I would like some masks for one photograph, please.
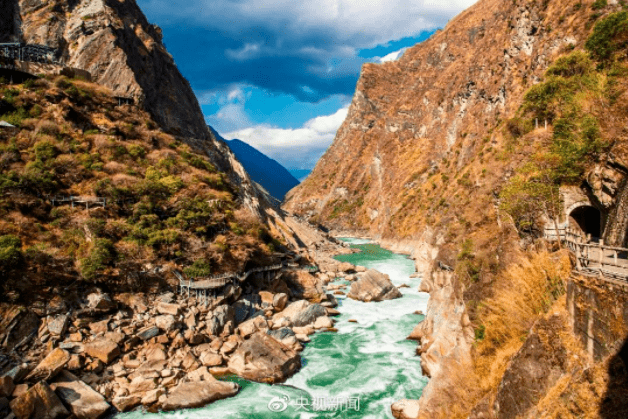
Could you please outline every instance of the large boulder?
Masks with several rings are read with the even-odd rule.
[[[352,273],[356,272],[356,267],[352,264],[348,262],[342,262],[338,267],[338,271],[341,272],[348,273]]]
[[[66,364],[70,359],[70,355],[67,351],[60,348],[56,348],[47,355],[26,378],[28,381],[36,381],[44,379],[49,379],[53,377],[63,369]]]
[[[62,371],[57,377],[57,381],[50,386],[65,404],[70,407],[70,410],[77,419],[98,419],[103,417],[109,410],[110,406],[105,400],[103,396],[72,374],[66,371]]]
[[[167,396],[160,402],[160,408],[164,411],[170,411],[184,409],[201,407],[211,402],[233,396],[237,394],[239,390],[239,386],[235,383],[217,380],[210,375],[204,376],[204,381],[185,382],[180,384],[175,388],[169,391]]]
[[[49,316],[47,320],[47,328],[49,332],[53,335],[58,336],[63,336],[67,329],[69,322],[69,315],[65,314],[54,316]]]
[[[170,314],[168,315],[162,315],[155,317],[155,325],[165,332],[167,333],[170,332],[175,329],[176,324],[176,320],[174,316]]]
[[[181,310],[181,306],[178,304],[174,304],[162,302],[159,302],[156,306],[157,311],[161,314],[168,315],[178,316],[179,315]]]
[[[257,316],[250,319],[240,324],[238,328],[240,333],[242,337],[246,338],[254,333],[259,330],[268,330],[268,325],[267,320],[262,316]]]
[[[120,350],[118,345],[114,342],[107,339],[98,339],[85,345],[84,347],[87,354],[92,357],[101,360],[103,363],[108,364],[116,358],[120,354]]]
[[[417,400],[402,399],[392,404],[391,409],[394,419],[413,419],[418,418],[419,412],[419,401]]]
[[[350,291],[347,295],[347,297],[352,299],[366,302],[375,301],[380,301],[394,299],[402,297],[401,292],[393,285],[388,276],[370,268],[368,271],[364,273],[360,279],[352,283]]]
[[[266,333],[285,345],[288,346],[291,340],[295,335],[294,331],[288,327],[282,327],[281,329],[271,330],[267,331]]]
[[[8,376],[4,376],[0,377],[0,397],[4,397],[9,398],[12,396],[13,392],[15,389],[15,385],[13,380],[12,377]]]
[[[117,294],[114,298],[116,301],[129,308],[137,313],[145,313],[148,309],[148,304],[145,295],[140,293],[123,293],[121,294]]]
[[[302,271],[295,271],[291,272],[283,273],[292,290],[294,295],[298,298],[306,299],[312,301],[320,301],[321,297],[324,293],[321,280],[308,272]]]
[[[233,304],[233,308],[235,312],[235,324],[239,324],[247,320],[253,316],[257,312],[254,301],[246,298],[242,298]]]
[[[318,304],[311,304],[305,300],[300,300],[290,304],[282,311],[273,315],[273,322],[278,322],[280,319],[285,318],[290,322],[290,325],[299,327],[307,325],[314,322],[319,317],[324,316],[328,313],[325,308]]]
[[[60,399],[45,381],[40,381],[24,394],[11,401],[10,406],[13,413],[17,419],[59,419],[68,417],[70,413],[64,406]]]
[[[150,339],[158,335],[159,335],[160,331],[159,327],[155,326],[149,326],[142,329],[137,332],[137,337],[142,340],[145,341]]]
[[[112,300],[108,294],[100,292],[96,292],[88,295],[87,298],[87,307],[88,311],[102,313],[108,312],[113,310],[117,308],[116,302]]]
[[[293,374],[300,368],[301,362],[300,356],[296,352],[282,344],[270,336],[262,332],[257,332],[248,339],[244,341],[231,357],[228,365],[231,372],[243,378],[258,382],[270,383],[271,384],[284,381]]]
[[[207,332],[211,335],[217,336],[222,332],[225,325],[230,322],[233,323],[235,320],[235,310],[230,305],[224,304],[215,308],[212,313],[207,315]]]
[[[136,407],[141,404],[141,398],[137,395],[131,395],[129,396],[116,396],[112,401],[112,403],[116,409],[120,412],[126,412]]]
[[[283,293],[279,293],[274,295],[273,301],[272,303],[273,307],[277,310],[283,310],[287,304],[288,298],[287,294]]]

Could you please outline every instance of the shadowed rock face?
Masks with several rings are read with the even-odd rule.
[[[45,0],[1,0],[3,15],[0,24],[0,36],[7,38],[9,33],[22,33],[22,41],[46,45],[60,49],[59,58],[64,64],[89,71],[94,81],[110,88],[119,96],[132,96],[149,111],[162,128],[174,134],[202,139],[211,138],[196,98],[188,82],[179,72],[172,57],[163,46],[161,28],[149,23],[134,0],[119,1],[115,0],[74,0],[58,1],[52,6]],[[16,10],[22,19],[7,19],[4,10]]]
[[[16,18],[15,14],[17,9],[15,0],[0,0],[0,9],[2,12],[0,15],[0,43],[9,42],[14,41],[17,35]]]
[[[281,201],[289,190],[299,184],[299,181],[292,176],[281,164],[265,155],[246,143],[237,139],[225,140],[238,159],[243,165],[253,180],[263,186],[272,196]]]

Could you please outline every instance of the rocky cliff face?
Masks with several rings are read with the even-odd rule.
[[[245,170],[228,147],[218,141],[208,128],[197,100],[188,82],[179,72],[172,57],[167,51],[163,43],[161,30],[157,25],[150,24],[134,0],[57,0],[53,2],[34,0],[1,0],[3,13],[0,17],[0,41],[20,41],[51,46],[58,49],[58,60],[64,65],[89,71],[93,81],[111,89],[114,95],[134,98],[138,104],[149,112],[154,120],[167,132],[183,138],[185,142],[207,155],[220,171],[224,172],[239,189],[238,195],[245,205],[260,219],[268,221],[269,217],[277,220],[272,222],[282,224],[282,217],[271,208],[271,199],[256,187]],[[297,227],[297,230],[306,231],[308,227]],[[284,226],[292,234],[296,234],[294,230]]]
[[[405,250],[417,260],[417,268],[427,279],[436,261],[453,268],[456,280],[436,282],[447,286],[429,287],[431,309],[414,336],[422,341],[421,351],[428,371],[446,370],[458,387],[473,388],[478,394],[461,397],[462,393],[445,384],[437,392],[426,389],[420,402],[404,401],[393,405],[395,417],[468,417],[467,401],[474,405],[499,385],[498,377],[505,377],[499,394],[502,399],[518,393],[516,380],[504,373],[509,359],[522,349],[516,361],[524,363],[538,348],[537,342],[531,339],[522,350],[523,335],[509,338],[508,345],[483,337],[495,330],[494,324],[484,323],[492,309],[485,304],[500,300],[510,302],[502,284],[509,282],[504,273],[519,260],[542,229],[541,223],[524,228],[504,203],[508,190],[521,193],[514,181],[526,177],[524,167],[555,167],[542,158],[571,160],[570,177],[557,174],[551,186],[570,185],[608,220],[606,240],[616,245],[625,244],[627,132],[620,121],[626,120],[627,67],[623,48],[611,62],[599,61],[600,44],[586,45],[598,24],[607,25],[600,37],[621,46],[624,38],[613,39],[612,20],[626,17],[610,14],[624,10],[619,1],[561,1],[481,0],[425,42],[409,49],[397,62],[364,65],[348,115],[334,141],[309,177],[287,195],[284,208],[341,231],[351,231],[371,235],[390,247]],[[580,127],[564,123],[591,120],[590,141],[599,141],[599,148],[574,157],[565,151],[580,140]],[[534,413],[557,394],[547,389],[548,394],[530,398],[524,406],[502,404],[501,412],[512,412],[520,407]],[[451,372],[471,358],[476,366],[462,378]],[[533,309],[520,329],[528,333],[540,312]],[[517,319],[514,314],[497,314],[505,325]],[[471,346],[484,345],[494,351],[477,355]],[[528,221],[540,215],[523,204]],[[568,69],[580,56],[583,72]],[[544,389],[556,385],[552,370]],[[550,303],[562,292],[560,288],[547,297]],[[496,361],[492,366],[478,366],[485,359]],[[550,366],[564,369],[567,364],[550,362]],[[600,402],[599,395],[589,399],[592,406]],[[539,372],[547,366],[542,363],[533,367]],[[591,388],[603,388],[597,381]]]
[[[476,225],[486,217],[494,218],[492,193],[519,162],[502,154],[508,146],[501,129],[505,120],[514,116],[527,89],[540,81],[549,65],[557,57],[584,44],[594,21],[591,2],[567,1],[528,2],[524,1],[482,0],[455,18],[428,40],[411,48],[396,62],[364,65],[347,118],[339,130],[334,142],[308,178],[287,196],[287,209],[309,216],[319,217],[328,224],[388,237],[421,237],[426,225],[446,224],[459,218]],[[485,163],[492,159],[496,163],[491,166]]]
[[[469,319],[460,286],[453,275],[449,272],[436,272],[429,278],[425,278],[421,284],[421,291],[430,292],[430,298],[427,309],[425,320],[417,325],[409,337],[420,342],[417,352],[421,357],[421,364],[424,374],[432,378],[423,391],[423,395],[418,404],[419,409],[424,417],[436,414],[439,410],[438,395],[457,385],[457,370],[462,369],[472,369],[471,349],[474,339],[474,332]]]
[[[201,110],[189,84],[178,71],[172,57],[163,46],[161,28],[149,23],[134,0],[60,0],[50,1],[28,0],[3,0],[1,5],[3,11],[0,26],[0,41],[19,41],[47,45],[58,49],[58,58],[64,64],[89,71],[94,81],[111,88],[117,95],[136,98],[164,129],[174,134],[203,139],[210,138]]]

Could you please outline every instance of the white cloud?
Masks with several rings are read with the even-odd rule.
[[[217,103],[221,106],[215,114],[206,117],[206,122],[219,132],[237,130],[252,125],[244,107],[246,101],[251,95],[251,90],[245,90],[240,86],[232,86],[225,94],[215,93],[203,96],[205,103]]]
[[[311,169],[333,141],[336,132],[346,117],[348,110],[348,106],[340,109],[332,115],[320,116],[307,121],[302,127],[295,129],[284,129],[264,124],[228,132],[222,136],[228,139],[239,139],[249,144],[268,156],[278,161],[284,166],[291,167],[298,165],[302,168]]]
[[[260,44],[247,43],[241,48],[236,50],[228,49],[225,52],[228,57],[240,61],[245,61],[256,57],[260,55],[261,48]]]
[[[444,26],[451,17],[475,3],[477,0],[444,0],[440,1],[428,0],[330,0],[308,1],[276,0],[194,0],[178,3],[175,8],[170,0],[140,0],[141,5],[148,10],[151,16],[161,16],[169,20],[176,18],[204,27],[220,28],[221,31],[237,33],[243,41],[241,48],[236,51],[230,50],[234,56],[243,59],[250,54],[260,52],[260,45],[254,44],[246,40],[247,32],[243,32],[242,27],[253,31],[262,28],[277,34],[283,34],[284,41],[298,44],[300,48],[305,46],[314,47],[316,45],[304,45],[302,40],[312,38],[313,34],[324,34],[331,38],[333,44],[339,47],[348,46],[354,49],[370,48],[388,41],[418,34],[422,31]]]
[[[400,58],[407,49],[408,48],[403,48],[399,50],[392,52],[388,54],[383,57],[379,58],[379,62],[382,63],[392,61],[394,61]]]

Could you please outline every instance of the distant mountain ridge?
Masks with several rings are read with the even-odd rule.
[[[275,160],[267,156],[248,144],[238,139],[228,140],[222,138],[211,126],[210,129],[217,138],[227,144],[248,173],[251,179],[259,184],[267,190],[272,196],[281,201],[283,201],[285,194],[300,183],[288,170]]]

